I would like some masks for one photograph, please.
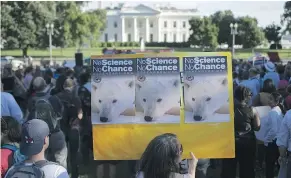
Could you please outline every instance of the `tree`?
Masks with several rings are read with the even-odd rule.
[[[27,56],[27,51],[29,47],[33,47],[37,45],[37,41],[38,35],[42,32],[40,32],[44,26],[42,26],[44,22],[51,18],[51,11],[50,13],[52,2],[40,2],[18,1],[8,1],[6,2],[1,2],[1,22],[2,26],[1,31],[1,37],[6,40],[5,47],[12,48],[20,48],[23,52],[23,56]]]
[[[212,21],[212,23],[214,23],[219,30],[218,37],[218,43],[220,44],[227,43],[230,47],[232,44],[232,40],[230,25],[231,23],[235,22],[235,19],[233,14],[232,11],[228,10],[224,11],[218,11],[216,12],[212,15],[210,17]]]
[[[265,36],[269,43],[274,42],[277,44],[281,39],[280,30],[281,32],[281,27],[277,25],[276,26],[273,22],[273,24],[269,25],[263,30],[265,34]]]
[[[291,33],[291,1],[286,1],[288,2],[285,2],[284,8],[284,12],[281,19],[282,25],[285,21],[286,24],[286,27],[285,32],[288,31],[290,35]]]
[[[192,33],[189,38],[189,42],[191,45],[195,45],[199,46],[203,48],[208,47],[212,48],[216,48],[218,44],[217,45],[218,28],[213,24],[212,23],[210,18],[205,16],[202,18],[198,17],[194,17],[189,21],[190,25],[190,29],[192,32]]]
[[[240,17],[237,19],[238,27],[238,40],[240,40],[242,45],[243,45],[243,48],[253,48],[263,43],[265,39],[264,33],[262,29],[258,27],[258,23],[256,18],[248,17],[250,16],[246,16],[244,17]],[[240,44],[238,43],[237,43],[235,44]]]

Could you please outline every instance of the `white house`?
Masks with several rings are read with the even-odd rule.
[[[111,8],[107,8],[107,25],[105,30],[101,36],[100,41],[103,42],[138,42],[142,39],[146,42],[186,42],[188,39],[190,34],[189,25],[189,20],[197,14],[195,9],[177,9],[173,7],[160,7],[156,5],[155,7],[151,7],[141,4],[137,6],[133,7],[126,6],[126,4],[119,4],[118,7]]]

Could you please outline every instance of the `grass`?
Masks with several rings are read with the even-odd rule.
[[[74,58],[74,55],[77,50],[74,48],[67,48],[61,49],[57,48],[59,49],[54,49],[52,50],[52,54],[53,58],[57,59],[60,58]],[[275,51],[279,52],[279,55],[281,59],[290,59],[291,61],[291,49],[274,50],[264,49],[254,49],[254,52],[258,52],[267,55],[267,52],[271,51]],[[48,58],[49,56],[49,50],[32,49],[28,49],[28,55],[33,57],[36,58]],[[252,49],[236,49],[235,54],[235,58],[240,58],[244,59],[248,58],[253,55]],[[102,48],[89,48],[87,49],[82,49],[83,54],[84,58],[92,55],[100,55],[102,51]],[[20,50],[1,50],[1,56],[10,56],[21,57],[22,55],[22,51]],[[203,51],[201,49],[187,48],[174,48],[175,51],[180,52],[199,52]],[[170,48],[164,47],[148,47],[145,49],[168,49]],[[119,47],[116,49],[138,49],[140,48],[124,47]],[[228,51],[226,50],[216,50],[219,51]]]

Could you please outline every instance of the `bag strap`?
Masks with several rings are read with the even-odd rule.
[[[1,146],[1,149],[5,148],[3,149],[8,149],[14,152],[18,149],[16,146],[8,144],[5,144]]]

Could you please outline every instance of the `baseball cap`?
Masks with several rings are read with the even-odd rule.
[[[46,122],[43,121],[38,119],[33,119],[24,123],[22,127],[22,132],[20,146],[20,150],[21,154],[22,154],[29,157],[40,153],[42,150],[44,145],[44,141],[47,136],[49,136],[50,132],[49,133],[49,128]]]

